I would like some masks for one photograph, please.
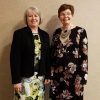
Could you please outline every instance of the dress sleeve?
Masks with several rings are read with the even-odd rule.
[[[87,82],[88,68],[88,43],[87,34],[85,29],[82,29],[80,33],[80,37],[79,48],[79,57],[78,68],[76,77],[75,81],[78,81],[79,79],[80,83],[80,84],[85,85]]]
[[[10,60],[11,72],[12,80],[12,84],[20,83],[21,79],[20,74],[20,70],[21,66],[20,68],[21,64],[21,37],[19,33],[15,31],[13,37],[11,48],[10,55]]]
[[[54,55],[54,53],[56,48],[55,43],[55,33],[53,33],[51,44],[50,49],[50,53],[51,63],[51,67],[55,66],[54,65],[55,60]]]

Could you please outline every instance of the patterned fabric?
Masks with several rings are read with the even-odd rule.
[[[16,93],[15,92],[15,96],[14,100],[44,100],[44,84],[43,86],[44,77],[42,76],[38,76],[37,78],[36,73],[35,75],[29,78],[24,78],[22,79],[22,83],[23,89],[22,87],[22,92]]]
[[[88,54],[87,56],[88,50],[88,46],[87,37],[85,29],[84,29],[80,27],[76,26],[75,28],[71,29],[71,33],[68,39],[62,42],[60,38],[60,35],[62,30],[60,28],[56,30],[53,36],[51,48],[51,60],[52,65],[51,72],[51,81],[50,96],[52,99],[53,100],[83,100],[83,95],[84,85],[85,85],[87,81],[88,65]]]
[[[40,38],[38,34],[33,34],[34,38],[34,43],[35,47],[34,54],[35,52],[34,61],[34,68],[35,66],[34,71],[38,72],[38,66],[39,68],[38,63],[39,59],[40,61],[41,53],[41,43]]]

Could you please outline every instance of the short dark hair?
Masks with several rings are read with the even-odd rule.
[[[73,16],[74,14],[74,6],[69,4],[63,4],[59,7],[58,12],[58,17],[59,17],[61,12],[67,9],[69,9],[71,12]]]

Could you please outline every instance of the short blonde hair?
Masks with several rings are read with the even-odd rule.
[[[28,7],[30,8],[26,9],[24,16],[25,24],[28,25],[27,22],[27,14],[29,11],[30,10],[31,10],[35,12],[39,15],[40,19],[39,25],[40,23],[41,25],[41,14],[38,8],[36,7]]]

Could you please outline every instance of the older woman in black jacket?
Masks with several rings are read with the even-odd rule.
[[[31,98],[35,100],[35,99],[44,100],[43,94],[44,96],[44,91],[43,86],[44,88],[43,82],[46,84],[50,83],[49,82],[50,71],[49,56],[49,36],[46,32],[39,28],[39,24],[41,23],[41,18],[39,10],[35,7],[31,7],[27,9],[25,15],[25,19],[27,26],[23,28],[19,29],[14,32],[13,39],[11,47],[10,60],[11,67],[12,83],[14,86],[15,96],[15,100],[22,100],[23,97],[24,99],[25,100],[27,99],[25,98],[29,98],[31,100]]]

